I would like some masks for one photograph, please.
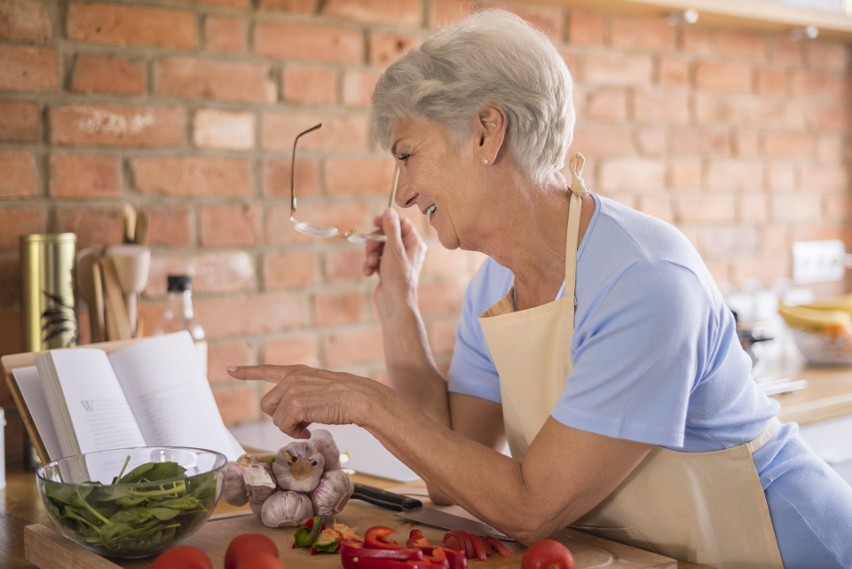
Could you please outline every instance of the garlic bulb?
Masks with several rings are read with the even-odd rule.
[[[319,429],[312,432],[310,441],[322,455],[325,461],[324,470],[326,471],[335,470],[340,468],[340,452],[330,432],[325,429]]]
[[[291,443],[280,449],[275,460],[272,464],[272,468],[279,487],[283,490],[293,490],[301,492],[310,492],[317,486],[324,467],[324,458],[312,443],[299,441]]]
[[[317,486],[311,494],[311,501],[314,509],[317,515],[332,515],[341,511],[348,501],[354,490],[354,486],[348,475],[342,469],[337,469],[324,472]]]
[[[249,501],[248,492],[243,476],[243,470],[233,462],[228,462],[225,466],[222,489],[222,497],[226,503],[236,506],[243,505]]]
[[[290,527],[299,526],[313,516],[313,509],[310,498],[305,494],[295,491],[282,491],[276,492],[267,498],[263,503],[261,511],[261,522],[268,527]]]

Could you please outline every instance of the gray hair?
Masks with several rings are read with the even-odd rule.
[[[507,143],[510,155],[523,173],[536,182],[541,182],[564,166],[566,155],[572,140],[575,120],[572,78],[560,54],[547,36],[516,15],[502,10],[481,10],[459,22],[439,30],[418,48],[414,48],[387,68],[380,78],[372,96],[371,129],[372,138],[386,150],[390,146],[391,129],[397,119],[422,116],[443,125],[457,145],[473,132],[474,119],[487,104],[503,109],[508,118]]]

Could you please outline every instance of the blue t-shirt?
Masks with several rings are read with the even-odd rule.
[[[751,360],[740,345],[732,313],[724,303],[716,285],[693,246],[676,228],[662,221],[595,195],[596,208],[578,251],[577,264],[575,329],[570,347],[573,367],[550,416],[567,426],[612,437],[634,440],[684,452],[707,452],[733,447],[755,439],[778,410],[778,403],[761,392],[751,378]],[[840,527],[852,531],[852,490],[799,440],[796,425],[785,425],[753,457],[765,491],[786,565],[797,566],[797,559],[821,560],[825,567],[852,567],[852,540],[826,538],[826,533],[840,535],[833,523],[847,515]],[[507,293],[514,277],[511,271],[488,258],[467,287],[448,379],[449,390],[500,403],[499,379],[477,318]],[[815,503],[810,495],[815,479],[836,489],[833,503]],[[793,504],[794,515],[780,515],[779,501]],[[803,535],[813,536],[813,543],[803,544]],[[782,501],[772,486],[784,492]],[[826,507],[836,515],[826,517]]]

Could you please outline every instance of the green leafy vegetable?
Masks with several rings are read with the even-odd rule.
[[[104,485],[98,482],[89,482],[79,485],[71,485],[46,482],[44,490],[48,507],[67,529],[71,530],[94,548],[122,553],[145,552],[167,544],[205,520],[209,509],[214,506],[221,479],[216,472],[189,478],[185,476],[186,469],[174,462],[151,462],[140,465],[125,474],[126,462],[118,476],[114,477],[112,485]]]

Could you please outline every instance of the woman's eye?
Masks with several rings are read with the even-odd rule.
[[[398,156],[398,160],[403,161],[401,162],[407,163],[408,159],[410,158],[411,154],[402,154]]]

